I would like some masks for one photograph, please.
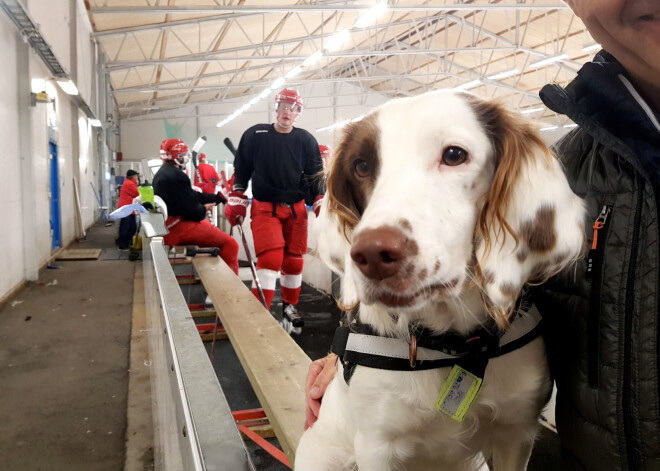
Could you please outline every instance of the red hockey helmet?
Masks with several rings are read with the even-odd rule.
[[[177,139],[166,139],[161,143],[160,154],[160,159],[167,161],[176,161],[179,165],[184,165],[188,162],[190,155],[187,144],[181,140]]]
[[[291,89],[287,89],[285,88],[275,95],[275,102],[276,110],[279,103],[290,103],[298,106],[299,110],[297,111],[302,111],[303,105],[303,101],[298,91]]]

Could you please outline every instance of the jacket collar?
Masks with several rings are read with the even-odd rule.
[[[623,157],[640,173],[647,174],[639,160],[649,161],[649,151],[660,145],[660,132],[655,125],[660,119],[647,105],[631,84],[629,76],[621,64],[609,53],[602,51],[597,54],[592,62],[587,63],[579,70],[576,78],[565,88],[555,84],[545,85],[538,94],[548,108],[569,117],[585,131],[617,154]]]

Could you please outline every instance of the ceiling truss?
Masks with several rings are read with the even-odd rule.
[[[524,0],[476,0],[459,3],[434,0],[425,3],[388,0],[388,10],[376,23],[364,28],[354,28],[355,20],[370,6],[364,1],[327,1],[273,5],[250,4],[250,0],[216,2],[211,5],[182,5],[178,0],[122,0],[88,0],[89,13],[95,28],[94,37],[101,45],[106,57],[105,69],[110,78],[120,120],[152,116],[189,116],[200,106],[231,102],[239,106],[302,63],[313,53],[323,49],[336,32],[345,29],[350,33],[350,40],[335,52],[326,51],[317,63],[286,82],[292,86],[315,87],[324,84],[353,84],[365,94],[374,93],[389,97],[413,95],[437,88],[453,88],[468,85],[473,93],[502,99],[512,107],[539,106],[538,91],[542,85],[551,81],[566,83],[590,56],[580,50],[586,43],[593,42],[582,25],[563,2]],[[545,67],[534,68],[534,63],[566,52],[567,58]],[[497,74],[513,69],[520,72],[497,80]],[[334,99],[338,106],[342,106],[342,99]],[[543,115],[553,117],[547,109]]]

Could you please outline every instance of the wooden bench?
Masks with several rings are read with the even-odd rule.
[[[236,353],[288,459],[293,466],[297,445],[303,432],[305,417],[305,395],[304,390],[307,373],[311,360],[262,305],[245,285],[219,257],[195,257],[193,263],[214,305]]]

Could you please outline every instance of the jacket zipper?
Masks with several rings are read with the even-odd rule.
[[[594,231],[592,246],[588,253],[587,262],[587,277],[592,278],[589,306],[588,325],[588,383],[590,387],[594,388],[598,387],[599,379],[600,325],[602,281],[603,277],[603,269],[604,249],[608,225],[607,227],[608,220],[611,210],[611,206],[605,204],[601,210],[592,227]]]
[[[636,263],[638,255],[642,206],[644,187],[644,181],[637,177],[640,182],[638,192],[637,204],[635,214],[631,252],[626,288],[625,317],[623,379],[623,399],[622,409],[624,424],[624,432],[628,469],[634,470],[639,469],[638,457],[635,451],[636,447],[634,437],[631,401],[632,339],[632,327],[635,308],[635,296],[634,292],[636,271]]]

